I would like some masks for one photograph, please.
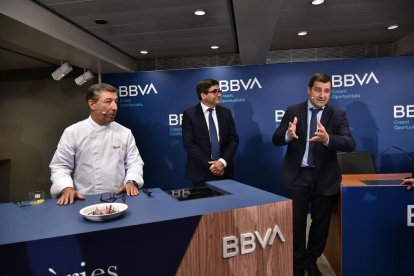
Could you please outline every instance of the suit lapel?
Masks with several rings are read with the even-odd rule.
[[[298,121],[299,121],[301,132],[302,130],[303,135],[305,138],[306,140],[307,134],[307,120],[308,115],[307,108],[307,101],[303,104],[302,108],[299,111]]]
[[[321,123],[325,128],[327,124],[327,123],[331,117],[332,115],[332,109],[330,105],[328,104],[327,104],[324,109],[321,117]]]
[[[197,121],[198,121],[200,126],[205,134],[205,135],[209,136],[209,133],[207,123],[202,108],[200,103],[197,107],[196,111],[196,115]]]
[[[222,136],[223,130],[224,120],[222,111],[219,106],[216,106],[216,113],[218,122],[219,134],[220,138]],[[221,141],[221,138],[218,140]]]

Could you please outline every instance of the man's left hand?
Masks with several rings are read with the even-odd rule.
[[[308,140],[310,142],[319,142],[325,144],[327,144],[329,140],[329,135],[326,131],[326,130],[322,124],[321,124],[319,120],[317,123],[318,124],[318,128],[317,132],[315,132],[313,137]],[[311,133],[310,135],[312,135]]]
[[[124,192],[125,193],[129,196],[137,196],[139,193],[139,191],[137,187],[132,183],[128,182],[120,188],[115,192],[115,194],[119,194]]]

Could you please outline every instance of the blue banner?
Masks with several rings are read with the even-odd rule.
[[[240,138],[240,144],[235,159],[236,180],[266,190],[279,194],[285,194],[278,177],[285,148],[273,146],[271,139],[274,131],[280,122],[287,106],[307,100],[307,85],[310,78],[315,72],[323,72],[332,76],[333,84],[331,103],[345,110],[357,145],[356,151],[370,151],[374,154],[378,172],[385,173],[410,172],[412,165],[405,154],[393,148],[393,144],[408,152],[408,157],[414,160],[414,92],[414,56],[282,64],[274,64],[254,66],[222,67],[185,70],[161,71],[103,75],[101,80],[117,87],[120,92],[118,121],[132,130],[145,163],[144,170],[144,180],[149,187],[158,187],[169,189],[191,186],[190,182],[183,179],[186,154],[182,145],[181,128],[181,120],[182,112],[189,107],[198,103],[195,87],[201,79],[212,78],[219,80],[222,91],[222,105],[232,110]]]

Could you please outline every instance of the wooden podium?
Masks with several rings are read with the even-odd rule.
[[[365,187],[370,188],[362,181],[377,180],[400,180],[411,175],[408,173],[401,173],[399,174],[366,174],[344,175],[342,177],[340,196],[338,201],[337,206],[332,215],[331,220],[330,230],[326,247],[325,248],[324,254],[326,258],[337,275],[339,276],[343,274],[342,259],[343,258],[342,254],[343,250],[342,245],[342,205],[342,191],[344,187]]]

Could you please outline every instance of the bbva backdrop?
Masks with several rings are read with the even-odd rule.
[[[383,173],[411,172],[411,165],[406,155],[414,160],[414,56],[397,57],[298,63],[177,70],[103,75],[101,80],[111,84],[119,89],[119,112],[116,120],[132,130],[144,161],[144,178],[147,186],[168,189],[187,187],[192,184],[183,178],[186,155],[182,144],[181,127],[182,112],[187,108],[198,103],[195,87],[201,79],[212,78],[219,80],[223,92],[221,104],[232,110],[240,139],[239,147],[235,158],[236,174],[235,180],[279,194],[285,194],[279,179],[281,163],[286,147],[274,147],[271,140],[273,132],[280,122],[286,106],[307,100],[306,90],[309,79],[315,72],[325,72],[332,76],[333,84],[331,103],[345,110],[357,145],[356,151],[370,151],[374,155],[378,172]],[[407,155],[395,149],[393,144],[406,151]]]

